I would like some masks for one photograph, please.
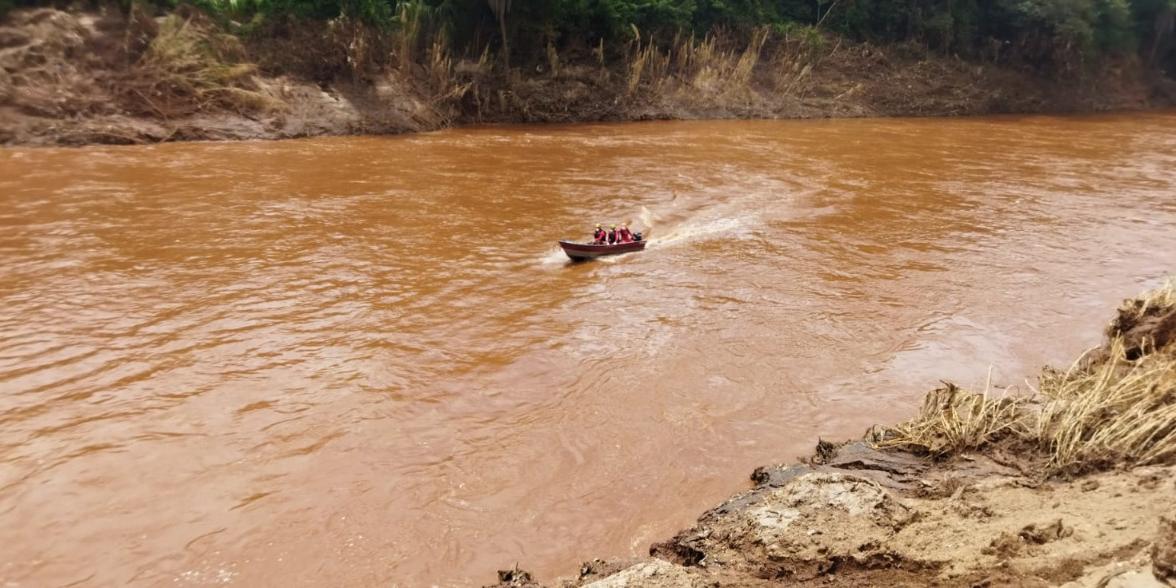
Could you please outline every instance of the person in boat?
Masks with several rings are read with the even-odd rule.
[[[605,244],[607,237],[607,232],[603,229],[601,224],[596,224],[595,229],[593,235],[593,244]]]
[[[618,237],[617,228],[615,224],[610,226],[610,230],[608,234],[607,240],[610,245],[618,243]]]
[[[629,229],[628,230],[627,224],[622,224],[618,232],[618,239],[617,239],[619,243],[629,243],[633,242],[633,235]]]

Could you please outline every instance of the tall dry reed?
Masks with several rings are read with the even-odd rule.
[[[1086,465],[1096,466],[1122,462],[1150,464],[1176,457],[1176,353],[1150,353],[1134,361],[1126,360],[1122,339],[1114,339],[1110,347],[1110,360],[1086,368],[1078,361],[1066,373],[1042,379],[1039,391],[1047,400],[1037,417],[1036,440],[1050,457],[1050,468],[1059,471],[1078,469]]]
[[[936,457],[940,457],[980,448],[1003,437],[1024,435],[1032,425],[1026,417],[1025,399],[1009,396],[993,396],[987,387],[983,393],[974,393],[963,390],[950,382],[927,394],[918,416],[884,432],[877,444],[882,447],[914,449]]]
[[[228,108],[244,111],[270,110],[281,106],[277,101],[253,89],[250,82],[256,66],[244,61],[244,51],[236,37],[214,31],[212,27],[199,25],[192,19],[172,14],[162,21],[156,34],[129,72],[125,87],[156,114],[165,118],[213,107]]]
[[[873,433],[877,446],[903,448],[939,457],[984,447],[1008,438],[1038,452],[1047,474],[1072,473],[1124,464],[1141,465],[1176,461],[1176,341],[1166,338],[1176,326],[1176,281],[1171,281],[1124,304],[1108,330],[1109,341],[1099,350],[1079,358],[1067,371],[1044,370],[1034,399],[1001,397],[965,392],[952,385],[929,393],[918,416],[906,422]],[[1127,342],[1127,337],[1150,337],[1137,331],[1144,317],[1153,318],[1145,327],[1157,333],[1139,354],[1140,345]]]

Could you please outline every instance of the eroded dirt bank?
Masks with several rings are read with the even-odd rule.
[[[839,445],[821,441],[806,463],[759,468],[752,474],[753,488],[704,513],[694,526],[650,547],[650,558],[634,561],[593,560],[583,564],[577,577],[556,581],[552,585],[609,588],[632,586],[769,586],[783,583],[841,586],[947,585],[954,586],[1176,586],[1176,340],[1176,288],[1176,282],[1123,304],[1108,328],[1106,343],[1063,372],[1046,368],[1033,397],[966,392],[950,384],[929,394],[921,414],[897,427],[871,429],[864,440]],[[541,586],[523,570],[500,571],[498,586]]]
[[[395,52],[392,40],[376,38],[360,27],[334,26],[325,31],[282,26],[262,35],[238,35],[183,7],[169,15],[125,14],[116,9],[82,12],[42,9],[13,11],[0,22],[0,144],[142,143],[192,139],[235,139],[413,132],[482,122],[558,122],[709,118],[785,118],[976,115],[998,113],[1082,112],[1163,107],[1176,103],[1173,82],[1142,70],[1134,63],[1109,64],[1084,72],[1049,78],[1021,68],[965,61],[909,47],[880,47],[830,38],[818,42],[757,37],[741,45],[698,41],[670,49],[633,44],[615,64],[591,55],[548,55],[546,63],[501,74],[484,54],[479,60],[454,58],[438,49]]]

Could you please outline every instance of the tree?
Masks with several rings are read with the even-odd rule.
[[[488,0],[490,8],[498,22],[500,31],[502,46],[502,54],[505,71],[509,72],[510,68],[510,55],[506,23],[506,15],[510,10],[511,4],[511,0]]]
[[[1166,52],[1165,49],[1172,50],[1173,33],[1176,28],[1176,0],[1132,0],[1131,8],[1136,20],[1136,31],[1142,44],[1141,49],[1148,64],[1153,66],[1159,65]]]

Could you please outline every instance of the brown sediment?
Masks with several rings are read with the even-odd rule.
[[[1170,512],[1160,519],[1157,533],[1153,546],[1151,556],[1152,569],[1155,577],[1171,586],[1176,586],[1176,509],[1170,509]]]
[[[1044,399],[1025,399],[1006,412],[992,406],[1008,402],[983,394],[958,402],[964,392],[951,385],[933,392],[921,415],[901,427],[870,430],[866,440],[839,445],[820,440],[813,456],[800,464],[757,468],[751,476],[755,486],[703,514],[692,527],[650,547],[650,559],[624,565],[586,564],[578,577],[559,581],[561,586],[623,587],[628,586],[762,586],[783,584],[859,585],[1087,586],[1176,585],[1176,527],[1170,506],[1176,503],[1176,464],[1165,448],[1176,432],[1176,419],[1169,414],[1176,399],[1176,375],[1165,368],[1176,354],[1176,342],[1169,336],[1176,307],[1176,282],[1123,304],[1107,331],[1107,343],[1064,375],[1048,370],[1042,378],[1087,378],[1096,373],[1102,383],[1089,395],[1084,388]],[[1147,409],[1160,420],[1143,454],[1110,450],[1081,454],[1060,468],[1055,427],[1058,413],[1065,415],[1066,427],[1087,432],[1066,442],[1082,443],[1118,432],[1120,397],[1096,391],[1115,388],[1115,379],[1146,379]],[[976,427],[977,434],[959,436],[967,442],[943,442],[944,432],[989,418],[1020,423],[1014,427]],[[1104,402],[1108,409],[1066,413],[1075,397],[1084,403]],[[1159,364],[1160,371],[1139,371],[1139,366]],[[940,429],[918,425],[938,418]],[[886,444],[899,435],[903,442]]]
[[[566,122],[717,118],[811,118],[881,116],[944,116],[1004,113],[1082,112],[1169,106],[1176,102],[1174,83],[1131,64],[1107,64],[1078,80],[1046,78],[1029,71],[951,58],[906,46],[877,46],[840,40],[825,48],[761,36],[725,49],[711,41],[688,42],[676,48],[630,47],[625,61],[604,64],[589,56],[566,55],[557,66],[502,74],[485,59],[455,59],[439,49],[392,60],[394,39],[346,23],[330,26],[287,23],[263,34],[235,36],[188,7],[157,17],[135,4],[131,11],[65,12],[49,8],[12,11],[0,24],[0,144],[144,143],[198,139],[269,139],[321,135],[380,134],[432,130],[456,124],[515,122]],[[669,50],[692,55],[705,66],[678,71],[670,63]]]
[[[1124,353],[1127,359],[1134,360],[1153,350],[1162,350],[1176,342],[1176,301],[1167,299],[1159,300],[1144,298],[1125,300],[1107,330],[1107,337],[1112,339],[1118,337],[1124,340]]]
[[[651,547],[651,558],[620,568],[599,563],[582,567],[580,577],[551,584],[565,586],[757,586],[816,583],[837,586],[882,585],[1003,585],[1051,586],[1080,579],[1080,585],[1094,585],[1111,573],[1101,569],[1113,562],[1124,562],[1151,552],[1157,519],[1176,497],[1175,468],[1170,466],[1092,475],[1100,487],[1089,491],[1072,482],[1035,483],[979,455],[968,456],[959,463],[934,465],[908,455],[899,456],[924,463],[894,471],[894,452],[878,452],[859,442],[846,446],[851,452],[884,465],[882,469],[844,469],[839,465],[777,467],[769,469],[771,479],[705,513],[693,527]],[[923,492],[962,478],[968,482],[950,495]],[[1169,482],[1149,489],[1139,482],[1151,475],[1167,476]]]

